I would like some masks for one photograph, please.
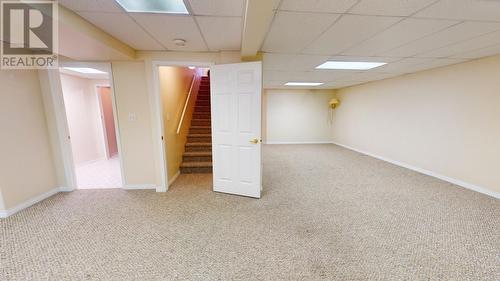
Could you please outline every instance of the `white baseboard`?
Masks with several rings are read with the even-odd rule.
[[[271,141],[267,141],[263,143],[265,144],[276,145],[302,144],[332,144],[332,143],[331,139],[330,141],[309,141],[291,142]]]
[[[171,186],[179,176],[180,175],[180,171],[178,171],[169,181],[168,186]]]
[[[152,184],[128,184],[124,186],[123,189],[128,190],[143,190],[152,189],[156,189],[156,185]]]
[[[26,201],[21,203],[14,207],[6,210],[0,210],[0,218],[6,218],[14,214],[35,204],[43,200],[52,196],[60,191],[60,188],[54,188],[44,193],[34,197]]]
[[[71,192],[75,190],[75,189],[68,187],[59,187],[59,191],[62,192]]]
[[[500,193],[492,191],[486,188],[482,187],[469,183],[433,172],[422,168],[417,167],[398,161],[390,159],[361,150],[342,144],[335,142],[331,142],[334,144],[359,153],[376,158],[383,161],[415,171],[429,176],[437,178],[442,180],[462,187],[471,190],[499,199],[500,199]]]

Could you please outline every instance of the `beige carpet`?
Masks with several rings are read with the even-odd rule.
[[[259,200],[211,192],[211,175],[182,175],[167,194],[158,194],[152,191],[82,190],[67,194],[59,194],[9,218],[0,221],[0,280],[386,280],[500,280],[500,201],[333,145],[306,145],[302,146],[266,146],[264,150],[264,196]]]

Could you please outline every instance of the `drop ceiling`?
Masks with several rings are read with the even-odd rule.
[[[282,88],[286,82],[292,81],[325,83],[317,88],[339,88],[392,77],[414,72],[458,63],[500,53],[500,0],[281,0],[266,38],[261,48],[264,53],[264,87],[269,88]],[[95,25],[138,50],[213,51],[241,49],[241,34],[245,0],[186,0],[191,15],[172,15],[128,14],[112,0],[60,0],[61,4],[74,11]],[[314,68],[328,60],[384,62],[389,64],[368,71],[318,70]],[[178,47],[171,41],[176,38],[187,39],[186,47]]]
[[[241,39],[242,19],[244,11],[245,0],[185,0],[191,15],[156,14],[144,13],[128,13],[114,0],[59,0],[60,4],[75,12],[88,21],[137,50],[152,51],[224,51],[241,50]],[[172,41],[178,38],[186,40],[186,46],[176,46]],[[223,28],[225,32],[220,32]]]

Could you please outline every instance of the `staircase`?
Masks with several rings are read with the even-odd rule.
[[[203,76],[201,80],[200,86],[196,101],[190,128],[187,139],[183,156],[183,161],[180,166],[181,173],[212,173],[212,149],[211,126],[210,86],[210,80],[208,76]]]

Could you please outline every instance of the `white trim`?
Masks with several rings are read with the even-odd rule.
[[[77,184],[76,181],[75,169],[70,138],[69,133],[62,89],[61,78],[59,70],[48,70],[48,77],[50,89],[50,98],[53,108],[58,140],[64,172],[66,186],[72,190],[76,189]]]
[[[180,175],[180,171],[178,171],[170,180],[168,184],[170,185],[168,186],[171,186],[179,176]]]
[[[422,168],[417,167],[398,161],[390,159],[377,155],[361,150],[342,144],[335,142],[331,142],[334,144],[345,148],[383,161],[405,168],[412,170],[416,172],[430,176],[462,187],[471,190],[493,197],[500,200],[500,193],[492,191],[486,188],[482,187],[469,183],[456,179],[433,172]]]
[[[6,218],[33,205],[43,200],[52,196],[60,191],[60,188],[55,188],[29,199],[19,204],[12,208],[5,210],[0,210],[0,218]]]
[[[303,144],[332,144],[332,141],[309,141],[291,142],[290,142],[272,141],[265,141],[264,144],[275,145],[284,144],[282,145]]]
[[[101,131],[103,142],[103,146],[105,157],[105,159],[110,159],[109,151],[107,134],[105,122],[104,117],[104,112],[102,102],[102,97],[100,93],[100,88],[105,88],[107,87],[111,89],[110,85],[99,84],[95,84],[94,86],[94,90],[96,97],[98,105],[99,111],[99,118],[101,127]]]
[[[157,124],[157,128],[152,128],[159,133],[157,140],[153,139],[153,145],[157,146],[160,155],[160,166],[159,164],[161,185],[156,188],[156,192],[166,192],[168,189],[170,181],[167,174],[168,167],[165,143],[163,108],[161,100],[159,73],[159,66],[182,66],[186,67],[190,66],[201,67],[210,67],[216,63],[210,62],[200,62],[178,61],[173,61],[153,60],[151,63],[152,67],[153,83],[153,90],[151,99],[152,103],[151,104],[154,117],[158,122],[151,121]],[[155,134],[152,135],[156,138]]]
[[[123,187],[123,189],[128,190],[144,190],[153,189],[157,189],[157,186],[153,184],[128,184]]]
[[[59,192],[71,192],[75,190],[68,187],[59,187]]]

